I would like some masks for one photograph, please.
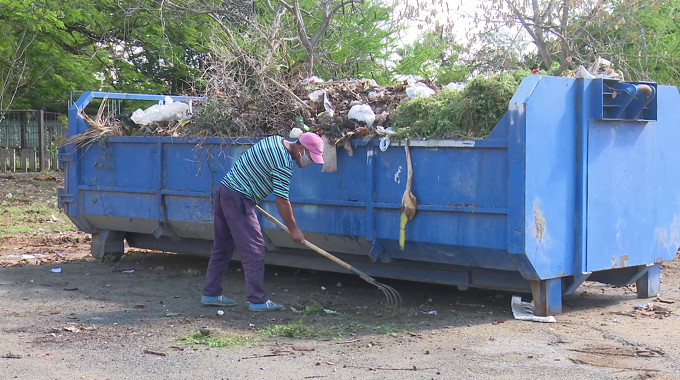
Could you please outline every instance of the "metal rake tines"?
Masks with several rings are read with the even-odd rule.
[[[388,316],[392,316],[396,315],[402,304],[402,299],[399,293],[393,288],[387,285],[378,282],[373,279],[372,284],[379,288],[383,292],[386,297],[387,313]]]

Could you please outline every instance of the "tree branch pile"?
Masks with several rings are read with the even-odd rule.
[[[126,115],[119,115],[108,122],[124,126],[110,130],[129,136],[215,137],[224,138],[257,138],[275,134],[294,137],[291,132],[311,131],[328,136],[337,146],[356,138],[375,138],[390,134],[395,139],[420,138],[434,139],[441,138],[485,138],[507,110],[509,101],[519,84],[522,74],[514,76],[505,74],[489,78],[477,77],[462,89],[450,89],[442,86],[402,83],[396,85],[380,86],[370,79],[352,79],[323,81],[319,78],[293,79],[283,82],[282,77],[273,78],[261,72],[251,73],[237,69],[234,65],[225,63],[219,69],[228,75],[212,76],[211,93],[192,103],[193,115],[179,120],[163,121],[137,127]],[[109,130],[97,126],[100,131]]]

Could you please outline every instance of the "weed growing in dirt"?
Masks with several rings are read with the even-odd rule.
[[[381,331],[385,334],[392,337],[396,337],[403,336],[406,332],[406,330],[398,327],[384,325],[383,325],[376,326],[376,329]]]
[[[116,258],[115,255],[111,254],[105,254],[102,259],[102,262],[107,265],[112,264],[114,263]]]
[[[56,192],[57,182],[33,180],[31,176],[27,174],[2,180],[2,191],[0,191],[0,236],[8,236],[27,233],[50,233],[77,230],[71,222],[57,207]]]
[[[218,330],[213,332],[209,335],[204,335],[199,332],[192,332],[185,336],[179,338],[177,343],[188,345],[200,344],[210,347],[247,347],[257,342],[257,340],[250,336],[228,333]]]
[[[301,311],[300,309],[295,313],[302,315],[314,315],[323,314],[324,312],[324,307],[320,304],[314,301],[309,301],[301,306]]]
[[[202,273],[198,270],[193,268],[190,268],[182,272],[182,276],[187,277],[192,277],[200,275]]]
[[[11,199],[0,203],[0,236],[6,236],[34,232],[49,233],[75,230],[75,226],[52,204],[38,200],[36,201],[27,201]]]
[[[356,329],[360,329],[366,327],[363,323],[358,322],[354,321],[352,321],[351,323],[350,321],[349,327]]]
[[[285,324],[272,325],[262,329],[261,334],[269,336],[277,336],[298,339],[312,338],[329,337],[337,337],[338,334],[330,330],[322,329],[317,326],[309,325],[304,325],[303,320],[298,320],[298,321]]]

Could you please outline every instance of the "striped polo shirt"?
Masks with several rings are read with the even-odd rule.
[[[288,200],[290,182],[292,177],[294,160],[283,144],[283,138],[279,136],[271,136],[261,140],[243,153],[234,163],[221,182],[225,186],[246,196],[256,204],[258,204],[273,192],[277,196]]]

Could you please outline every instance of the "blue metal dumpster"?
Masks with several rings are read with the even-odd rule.
[[[680,111],[680,95],[677,88],[649,83],[625,83],[613,80],[526,76],[509,104],[509,110],[485,140],[412,140],[410,144],[414,173],[414,193],[419,201],[417,216],[407,224],[405,250],[398,248],[400,202],[407,177],[405,149],[395,142],[385,151],[379,150],[377,141],[354,141],[352,154],[338,150],[338,171],[324,174],[318,167],[295,171],[291,192],[294,213],[306,238],[372,276],[453,285],[533,293],[536,314],[553,315],[562,311],[562,296],[574,292],[585,280],[620,285],[636,283],[639,298],[656,296],[660,285],[660,262],[672,260],[680,244]],[[65,173],[65,185],[59,192],[59,204],[79,229],[93,234],[92,255],[122,254],[124,238],[132,247],[208,256],[213,238],[211,196],[226,170],[254,141],[163,137],[111,137],[84,150],[66,145],[59,154]],[[290,240],[287,234],[262,217],[269,264],[333,271],[345,270]],[[83,132],[88,128],[77,112],[95,98],[160,100],[163,96],[89,92],[82,95],[69,110],[69,136]],[[272,196],[261,207],[278,217]]]

